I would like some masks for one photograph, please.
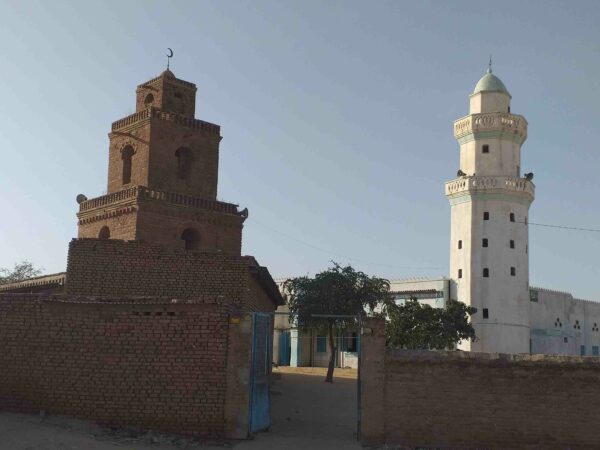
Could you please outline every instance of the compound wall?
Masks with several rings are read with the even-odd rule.
[[[568,356],[488,354],[467,352],[448,352],[390,351],[385,349],[385,323],[380,320],[366,320],[362,330],[362,342],[363,357],[361,361],[362,438],[365,443],[386,443],[417,447],[454,448],[597,448],[600,417],[597,412],[600,407],[600,394],[597,388],[600,377],[600,359]]]

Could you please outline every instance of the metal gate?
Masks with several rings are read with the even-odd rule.
[[[269,428],[271,423],[270,416],[270,403],[269,378],[271,370],[272,350],[272,315],[263,313],[252,313],[253,325],[253,334],[252,357],[250,392],[250,432],[252,433],[265,430]]]

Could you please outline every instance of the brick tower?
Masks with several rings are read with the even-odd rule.
[[[243,223],[247,216],[247,210],[239,211],[236,205],[217,201],[218,164],[219,160],[220,126],[195,119],[195,98],[197,89],[195,84],[177,78],[168,70],[157,77],[139,85],[136,91],[136,112],[113,123],[110,134],[107,195],[81,202],[78,216],[79,238],[93,238],[133,240],[162,245],[168,248],[222,252],[240,256]]]

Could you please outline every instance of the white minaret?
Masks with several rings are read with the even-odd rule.
[[[525,117],[509,113],[511,96],[500,79],[492,74],[491,66],[479,81],[470,97],[470,114],[454,122],[454,135],[460,146],[460,170],[457,178],[445,184],[445,193],[451,203],[451,233],[450,276],[453,280],[450,297],[475,307],[479,310],[471,317],[478,339],[475,343],[463,342],[458,347],[464,350],[511,353],[530,353],[528,227],[527,223],[529,207],[534,198],[534,186],[531,180],[532,176],[521,177],[521,147],[527,136],[527,122]]]

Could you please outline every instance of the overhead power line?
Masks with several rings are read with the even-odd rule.
[[[308,247],[326,254],[346,259],[353,262],[358,263],[377,266],[400,269],[423,270],[440,270],[445,268],[443,267],[425,267],[401,266],[378,263],[357,259],[348,255],[344,255],[330,250],[319,247],[288,234],[280,231],[250,217],[250,220],[264,228]]]
[[[596,229],[580,227],[573,227],[557,225],[547,224],[543,224],[539,223],[529,222],[529,225],[533,225],[538,226],[554,228],[572,230],[580,231],[595,232],[600,232],[600,229]]]

